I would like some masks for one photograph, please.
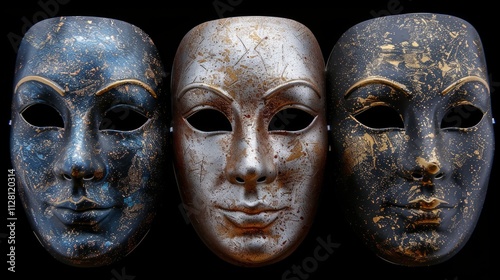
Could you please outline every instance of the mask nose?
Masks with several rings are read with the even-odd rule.
[[[105,166],[101,156],[96,150],[97,143],[95,134],[84,128],[73,127],[69,137],[66,142],[66,146],[61,150],[57,161],[54,168],[54,172],[56,176],[68,181],[80,181],[101,180],[105,175]]]
[[[431,184],[435,180],[443,178],[444,174],[438,161],[428,161],[421,157],[417,157],[416,162],[417,162],[417,166],[411,170],[411,177],[416,181],[421,181],[425,183]]]
[[[407,133],[410,140],[405,148],[404,155],[405,160],[403,164],[403,176],[409,180],[418,181],[424,186],[432,186],[436,180],[444,178],[449,168],[447,148],[436,121],[431,118],[426,118],[424,114],[417,108],[408,117],[409,121]]]
[[[272,150],[267,140],[262,135],[258,135],[258,132],[250,132],[245,137],[238,139],[234,139],[232,145],[231,154],[228,160],[226,168],[226,173],[229,181],[234,184],[244,186],[247,188],[251,188],[257,186],[258,184],[269,183],[275,180],[276,176],[276,168],[273,160],[272,159]]]

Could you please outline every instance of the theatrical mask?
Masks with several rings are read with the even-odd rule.
[[[164,171],[165,149],[168,133],[167,100],[161,89],[166,77],[158,52],[150,37],[137,27],[125,22],[113,19],[81,16],[69,16],[43,20],[31,27],[24,36],[19,49],[15,68],[10,147],[12,163],[17,175],[20,199],[36,236],[46,250],[54,257],[65,264],[82,267],[94,267],[107,265],[120,260],[132,251],[146,235],[155,216],[163,184],[161,176]]]
[[[336,201],[340,202],[346,218],[355,234],[381,258],[391,263],[406,266],[427,266],[444,262],[458,253],[469,239],[478,221],[484,202],[494,155],[494,137],[487,69],[484,53],[479,35],[470,23],[450,15],[426,13],[411,13],[379,17],[362,22],[347,30],[336,43],[327,61],[327,91],[333,155],[335,154]]]
[[[176,177],[184,208],[196,232],[203,241],[217,256],[230,263],[242,266],[262,266],[278,262],[292,253],[306,236],[313,222],[323,178],[323,170],[328,148],[324,87],[324,60],[317,41],[310,30],[302,24],[286,18],[258,16],[243,16],[204,22],[190,30],[181,41],[175,56],[172,73],[172,105],[173,153]]]

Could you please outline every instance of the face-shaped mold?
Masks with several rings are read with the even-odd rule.
[[[304,238],[312,225],[323,177],[323,169],[327,152],[327,133],[324,88],[324,60],[318,44],[311,31],[298,22],[285,18],[249,16],[222,19],[202,23],[188,32],[181,42],[175,57],[172,74],[173,140],[175,171],[182,200],[193,226],[200,237],[213,252],[226,261],[240,266],[261,266],[276,262],[290,255]]]
[[[433,265],[448,260],[462,248],[472,234],[483,206],[493,160],[494,140],[489,89],[485,59],[480,39],[475,29],[466,21],[449,15],[418,13],[380,17],[357,24],[344,33],[333,48],[327,63],[327,90],[332,143],[336,181],[337,197],[354,232],[380,257],[392,263],[409,266]]]
[[[19,194],[35,234],[47,251],[57,259],[69,265],[86,267],[101,266],[120,260],[133,250],[146,235],[157,211],[157,200],[163,187],[161,177],[168,134],[167,99],[161,89],[166,76],[157,50],[148,35],[135,26],[118,20],[94,17],[74,16],[47,19],[36,24],[26,33],[20,46],[16,63],[12,110],[11,157],[18,176]]]

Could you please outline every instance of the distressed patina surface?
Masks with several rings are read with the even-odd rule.
[[[20,197],[34,232],[45,249],[59,261],[73,266],[92,267],[107,265],[119,261],[134,249],[145,236],[155,216],[164,181],[162,177],[168,133],[167,99],[161,88],[166,77],[161,60],[153,42],[142,30],[128,23],[108,18],[74,16],[47,19],[35,24],[25,35],[19,49],[15,71],[12,111],[11,158],[18,175]]]
[[[198,235],[215,254],[233,264],[244,266],[262,266],[277,262],[291,254],[306,236],[312,224],[323,179],[323,170],[327,153],[327,130],[325,114],[324,77],[324,60],[318,44],[310,30],[298,22],[283,18],[259,16],[248,16],[216,20],[203,23],[190,30],[180,43],[174,62],[172,74],[173,138],[174,159],[179,190],[187,213]]]
[[[487,68],[480,38],[476,31],[468,22],[454,16],[426,13],[417,13],[380,17],[357,24],[344,33],[334,47],[327,62],[327,89],[332,148],[335,155],[334,169],[336,196],[353,231],[380,257],[392,263],[409,266],[420,266],[438,264],[451,258],[463,247],[473,232],[485,200],[494,152],[494,139]]]

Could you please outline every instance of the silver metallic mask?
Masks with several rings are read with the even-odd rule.
[[[276,262],[290,255],[306,236],[313,222],[323,178],[323,170],[327,153],[327,129],[325,111],[324,76],[324,60],[318,44],[310,30],[298,22],[284,18],[256,16],[219,19],[203,23],[188,32],[181,42],[175,57],[172,74],[173,148],[176,176],[182,200],[193,226],[199,236],[216,255],[233,264],[244,266],[261,266]]]

